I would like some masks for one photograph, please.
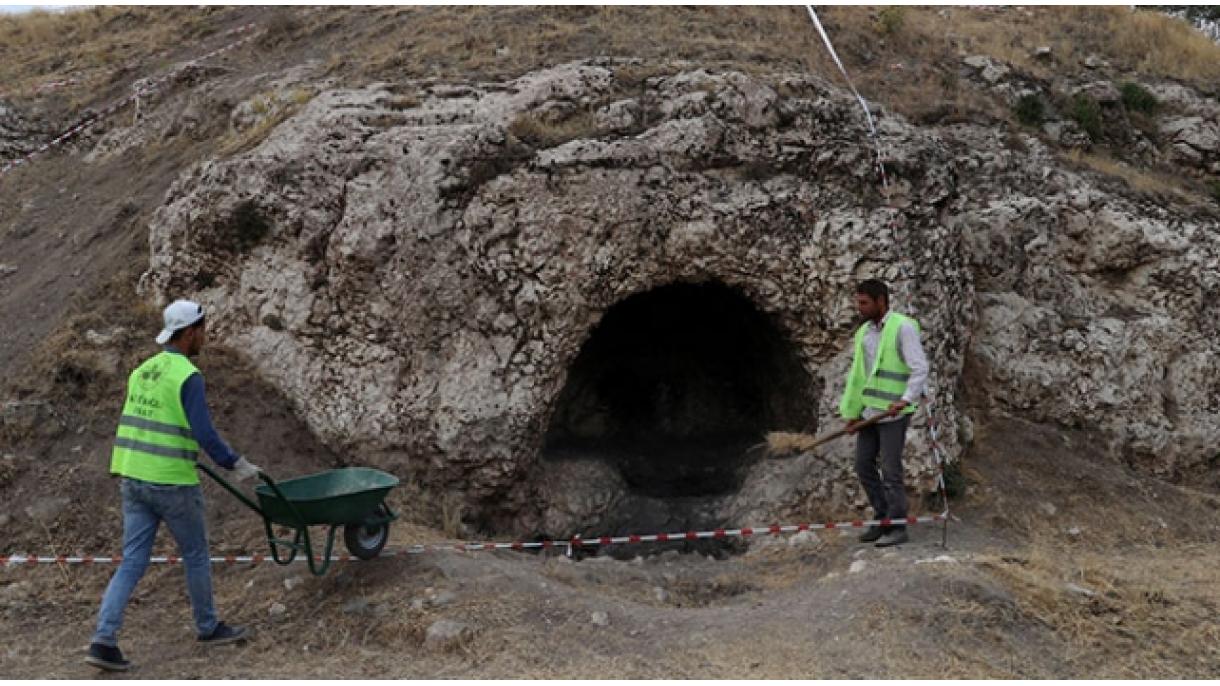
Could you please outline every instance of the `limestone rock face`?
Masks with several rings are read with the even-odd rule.
[[[989,208],[959,214],[958,221],[971,223],[979,316],[972,350],[983,373],[976,396],[992,407],[1070,426],[1104,428],[1118,454],[1160,476],[1182,477],[1208,469],[1220,428],[1214,417],[1220,396],[1220,380],[1211,372],[1218,360],[1216,295],[1220,290],[1220,243],[1215,216],[1179,216],[1151,203],[1135,203],[1091,189],[1081,180],[1066,174],[1058,193],[1052,188],[1024,197],[1011,196]]]
[[[602,467],[568,466],[556,472],[539,459],[543,441],[573,361],[607,310],[628,297],[674,283],[720,282],[742,294],[785,335],[806,375],[808,415],[797,430],[833,427],[855,321],[851,290],[859,279],[879,276],[892,284],[894,308],[915,315],[923,326],[943,447],[954,460],[963,450],[962,368],[973,359],[987,381],[969,395],[999,409],[1106,428],[1117,444],[1188,462],[1199,457],[1178,435],[1214,445],[1220,431],[1208,418],[1220,402],[1216,376],[1205,373],[1216,357],[1217,236],[1214,215],[1187,216],[1100,190],[1091,180],[1066,170],[1033,138],[1017,153],[990,129],[961,125],[922,129],[887,115],[879,123],[891,191],[883,197],[858,107],[852,98],[815,77],[681,71],[649,76],[638,62],[601,60],[569,64],[495,84],[381,83],[357,90],[323,90],[249,152],[199,165],[176,181],[150,225],[151,259],[141,287],[151,299],[195,296],[210,309],[214,337],[248,352],[262,374],[287,392],[315,432],[359,461],[463,493],[476,520],[488,526],[569,535],[617,505],[624,485]],[[787,463],[758,460],[747,465],[739,490],[708,507],[741,525],[796,511],[832,514],[864,505],[851,473],[851,442]],[[908,482],[930,490],[936,474],[921,412],[907,443]],[[241,446],[253,455],[274,446]]]
[[[23,157],[39,147],[41,139],[53,130],[53,125],[40,116],[40,112],[28,112],[0,97],[0,160],[8,161]],[[1,169],[6,164],[0,164]]]
[[[1160,129],[1163,136],[1170,140],[1175,158],[1184,163],[1207,168],[1220,169],[1220,140],[1220,115],[1212,119],[1197,116],[1171,118],[1161,123]]]

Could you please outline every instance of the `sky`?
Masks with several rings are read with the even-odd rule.
[[[20,5],[0,3],[0,13],[21,13],[30,11],[34,9],[42,9],[51,10],[66,7],[68,5]]]

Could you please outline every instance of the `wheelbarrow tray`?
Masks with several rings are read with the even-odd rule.
[[[376,512],[390,490],[399,484],[399,480],[391,474],[371,468],[344,468],[277,482],[282,499],[266,484],[256,485],[255,490],[264,517],[277,524],[294,527],[324,524],[338,525],[363,523]]]

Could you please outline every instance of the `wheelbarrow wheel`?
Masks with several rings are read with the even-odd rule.
[[[375,559],[380,553],[388,541],[389,521],[374,525],[360,524],[350,524],[344,526],[344,541],[347,548],[352,555],[363,560]],[[385,514],[380,507],[377,512],[379,516]]]

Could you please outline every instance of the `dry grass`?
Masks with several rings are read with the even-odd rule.
[[[965,473],[972,486],[957,511],[986,528],[989,546],[976,549],[971,564],[952,569],[949,603],[931,622],[963,675],[986,676],[995,665],[1008,671],[998,676],[1098,678],[1214,678],[1220,658],[1220,590],[1214,585],[1220,557],[1213,520],[1220,497],[1143,478],[1109,459],[1090,433],[1047,429],[1023,422],[981,423]],[[994,657],[1015,655],[1019,661],[1011,665],[996,664]],[[909,618],[915,626],[927,626],[926,618]]]
[[[247,151],[257,146],[280,124],[295,114],[315,96],[314,92],[304,88],[297,88],[285,93],[265,93],[254,98],[253,111],[261,117],[256,124],[238,132],[231,132],[221,140],[218,149],[220,155],[226,157]]]
[[[851,42],[885,34],[887,40],[879,42],[874,48],[894,56],[933,61],[941,59],[956,61],[956,55],[981,53],[995,57],[1045,78],[1066,68],[1079,69],[1088,56],[1095,54],[1124,67],[1157,76],[1168,76],[1204,84],[1220,79],[1220,47],[1181,20],[1152,11],[1133,11],[1125,7],[1105,7],[909,8],[903,15],[900,28],[888,33],[879,27],[879,15],[864,8],[837,8],[827,9],[827,14]],[[1033,51],[1040,46],[1050,46],[1055,59],[1049,64],[1033,58]]]
[[[1204,198],[1190,191],[1189,187],[1184,184],[1182,176],[1162,173],[1151,170],[1136,168],[1102,153],[1091,153],[1073,149],[1067,153],[1067,158],[1076,165],[1085,167],[1109,176],[1119,178],[1131,189],[1137,192],[1161,196],[1169,196],[1178,201],[1194,204],[1206,202]]]
[[[1095,7],[1081,19],[1086,25],[1098,22],[1111,34],[1109,55],[1131,64],[1140,71],[1151,74],[1173,75],[1188,80],[1213,83],[1220,78],[1220,46],[1192,27],[1184,20],[1168,17],[1157,12],[1141,11],[1133,12],[1124,7]]]
[[[468,79],[501,79],[572,60],[601,56],[642,58],[645,63],[691,59],[705,66],[733,68],[752,73],[776,71],[812,72],[838,83],[841,79],[801,7],[511,7],[429,8],[412,7],[318,11],[309,22],[316,33],[335,25],[338,16],[360,16],[369,26],[352,48],[332,57],[332,69],[378,79],[425,77]],[[968,112],[982,112],[1000,119],[1009,114],[971,89],[957,87],[956,76],[962,54],[987,53],[1040,77],[1081,69],[1086,57],[1095,54],[1146,74],[1208,84],[1220,77],[1220,48],[1189,28],[1185,22],[1153,12],[1131,12],[1122,8],[905,8],[899,12],[860,7],[828,7],[820,15],[843,58],[865,95],[911,117],[939,120],[966,117]],[[1048,65],[1031,57],[1036,46],[1051,45],[1055,61]]]
[[[1213,544],[1170,542],[1163,544],[1117,544],[1097,526],[1088,527],[1083,538],[1069,538],[1046,516],[1020,516],[1021,543],[971,555],[967,564],[945,568],[944,598],[934,612],[885,608],[881,624],[896,647],[916,632],[931,630],[940,649],[934,661],[918,650],[885,654],[878,662],[884,672],[912,677],[999,678],[1214,678],[1220,657],[1220,590],[1214,585],[1220,557]],[[1098,521],[1118,531],[1132,532],[1142,516],[1127,505],[1115,505],[1097,513]]]
[[[374,10],[377,28],[369,50],[352,56],[361,72],[380,77],[409,75],[468,78],[511,77],[536,68],[593,56],[640,57],[647,60],[694,59],[752,67],[769,66],[804,68],[816,44],[798,8],[670,7],[468,7],[460,8],[390,8]],[[328,14],[320,14],[317,21],[328,21]]]
[[[301,50],[325,58],[332,75],[357,80],[423,78],[467,80],[506,79],[542,67],[598,56],[641,58],[646,65],[681,59],[754,73],[779,71],[812,72],[837,83],[842,80],[800,7],[614,7],[361,7],[264,10],[261,22],[276,38],[265,51]],[[1096,53],[1121,67],[1196,84],[1211,84],[1220,78],[1220,48],[1180,20],[1149,11],[1133,12],[1121,7],[971,8],[908,7],[896,10],[841,6],[825,8],[820,16],[864,95],[924,123],[965,120],[980,113],[996,120],[1011,117],[1005,109],[971,88],[960,88],[956,80],[962,54],[989,54],[1042,78],[1066,71],[1079,71],[1085,58]],[[38,13],[0,19],[0,80],[8,90],[27,91],[48,78],[85,73],[88,82],[74,86],[74,93],[90,92],[116,78],[112,71],[120,65],[135,63],[140,76],[146,75],[156,54],[207,34],[220,21],[237,17],[242,8],[98,8],[60,14]],[[1054,58],[1049,64],[1032,58],[1034,48],[1049,44]]]
[[[1083,63],[1091,54],[1103,57],[1117,68],[1134,70],[1152,77],[1168,77],[1207,87],[1220,78],[1220,47],[1180,20],[1150,11],[1133,12],[1123,7],[906,8],[898,28],[889,31],[881,13],[861,7],[827,7],[822,19],[865,96],[875,99],[914,119],[959,118],[970,112],[981,112],[1003,120],[1011,116],[971,88],[957,88],[956,73],[962,55],[987,54],[1045,80],[1062,73],[1084,71]],[[1054,57],[1049,63],[1035,59],[1032,52],[1039,46],[1050,46]],[[838,79],[824,60],[817,59],[817,68],[822,75]]]
[[[146,76],[165,62],[165,52],[204,38],[214,31],[213,25],[225,20],[236,11],[231,8],[98,7],[61,12],[36,11],[14,16],[0,16],[0,84],[4,84],[3,94],[30,94],[42,82],[71,76],[80,80],[64,90],[71,94],[93,94],[117,80]]]
[[[1029,618],[1048,627],[1070,645],[1069,659],[1088,668],[1090,676],[1107,678],[1188,677],[1211,677],[1220,661],[1220,593],[1213,584],[1220,557],[1213,549],[1200,546],[1174,550],[1154,549],[1113,552],[1083,552],[1066,550],[1052,541],[1043,540],[1029,545],[1023,554],[981,557],[978,565],[1011,591],[1020,610]]]
[[[509,133],[525,143],[533,146],[545,148],[554,147],[569,141],[594,136],[597,131],[596,119],[592,113],[581,112],[569,117],[556,121],[548,121],[532,114],[524,114],[509,125]]]

